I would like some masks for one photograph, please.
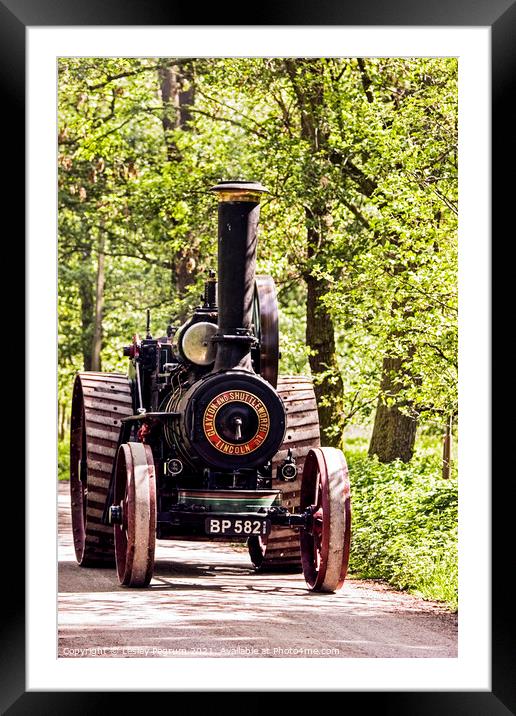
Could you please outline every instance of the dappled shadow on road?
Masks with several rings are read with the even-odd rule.
[[[309,592],[300,576],[258,575],[248,568],[229,564],[211,565],[190,563],[162,562],[157,567],[155,577],[147,589],[129,589],[119,585],[114,570],[85,570],[72,563],[61,563],[60,623],[72,626],[76,619],[83,623],[107,629],[124,627],[166,625],[167,629],[176,624],[182,628],[217,624],[221,625],[244,621],[280,626],[285,623],[308,625],[315,610],[319,618],[327,614],[331,630],[335,628],[335,619],[348,620],[365,617],[374,627],[389,615],[399,620],[398,629],[416,619],[424,628],[425,622],[432,623],[440,617],[417,599],[403,599],[404,595],[380,589],[372,600],[370,591],[348,582],[339,594],[321,594]],[[92,582],[84,578],[91,572]]]
[[[154,578],[147,589],[131,589],[120,586],[114,569],[91,569],[79,567],[74,560],[69,531],[69,513],[63,505],[59,571],[59,640],[61,656],[90,656],[95,654],[81,652],[80,648],[112,648],[113,652],[101,656],[143,656],[129,647],[144,645],[155,651],[144,656],[307,656],[303,649],[335,648],[334,657],[456,657],[456,618],[437,606],[369,581],[348,580],[339,594],[323,594],[308,592],[301,574],[260,574],[253,571],[246,548],[220,543],[192,542],[158,542]],[[264,654],[228,653],[230,647],[249,644],[267,647]],[[294,646],[301,648],[299,653],[285,654],[272,651]],[[184,647],[189,653],[172,653]],[[309,656],[326,656],[315,652]]]
[[[59,566],[59,593],[89,594],[93,591],[98,592],[122,592],[147,594],[159,591],[208,591],[261,592],[268,593],[277,592],[294,594],[310,598],[318,596],[327,599],[334,595],[317,595],[307,590],[302,576],[296,574],[290,584],[291,576],[275,575],[260,575],[251,567],[229,563],[210,564],[190,562],[173,562],[161,561],[155,565],[153,580],[148,588],[127,588],[119,585],[115,569],[98,569],[84,568],[71,561],[60,561]],[[274,585],[274,576],[281,584]]]
[[[313,608],[342,607],[373,612],[378,615],[387,612],[437,615],[442,613],[448,618],[454,617],[441,608],[389,588],[383,584],[365,583],[359,580],[347,580],[342,591],[336,594],[322,594],[308,591],[302,575],[259,573],[245,563],[245,558],[238,554],[236,560],[207,563],[203,561],[171,561],[161,560],[156,562],[153,579],[149,587],[143,589],[120,587],[114,569],[89,569],[80,567],[74,562],[68,561],[59,563],[59,593],[90,594],[94,592],[113,592],[117,594],[151,594],[161,592],[166,599],[166,592],[192,592],[201,595],[204,591],[254,595],[276,595],[274,606],[293,607],[292,596]],[[288,604],[278,604],[277,599],[288,595]],[[376,594],[372,603],[371,596],[372,589]]]

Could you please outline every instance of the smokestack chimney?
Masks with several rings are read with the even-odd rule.
[[[213,372],[224,370],[239,369],[252,370],[250,351],[252,340],[251,330],[255,275],[257,236],[261,194],[267,191],[259,182],[237,181],[226,181],[212,187],[211,191],[217,192],[219,201],[218,216],[218,301],[219,309],[218,332],[213,340],[217,343],[217,352]]]

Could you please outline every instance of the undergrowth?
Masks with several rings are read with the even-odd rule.
[[[364,578],[377,578],[386,580],[397,589],[405,589],[427,599],[443,601],[450,608],[456,611],[458,603],[458,557],[457,542],[458,486],[456,466],[451,480],[442,479],[440,451],[436,445],[422,444],[409,464],[398,461],[388,464],[379,463],[377,459],[368,457],[362,440],[351,440],[346,445],[346,455],[350,472],[352,503],[352,540],[350,562],[350,571],[356,576]]]

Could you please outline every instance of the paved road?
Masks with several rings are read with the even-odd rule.
[[[457,656],[457,618],[437,605],[391,589],[378,582],[348,579],[337,595],[311,594],[305,588],[302,575],[254,574],[247,552],[222,543],[162,541],[158,543],[155,575],[148,589],[128,589],[119,586],[114,569],[81,569],[75,562],[71,537],[68,482],[59,484],[59,655],[63,657],[119,656],[190,657],[453,657]]]

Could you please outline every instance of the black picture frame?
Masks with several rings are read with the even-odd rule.
[[[496,236],[501,246],[510,225],[505,223],[513,205],[516,114],[509,108],[516,75],[516,0],[444,0],[412,3],[409,0],[362,0],[348,5],[338,0],[319,0],[316,4],[272,3],[267,0],[258,7],[230,2],[203,7],[203,25],[288,25],[483,26],[492,28],[492,238]],[[10,258],[16,266],[24,266],[25,39],[27,26],[112,25],[198,25],[198,9],[159,0],[0,0],[0,84],[3,109],[1,113],[4,176],[9,180],[4,187],[4,227],[9,219],[9,229],[4,235]],[[512,638],[515,620],[511,592],[503,588],[503,579],[511,568],[508,544],[514,502],[507,498],[514,478],[503,471],[492,482],[493,520],[492,520],[493,592],[492,592],[492,691],[413,692],[348,692],[343,695],[342,708],[350,708],[350,698],[363,708],[379,709],[383,712],[409,715],[462,714],[480,716],[516,713],[515,643]],[[3,481],[4,493],[2,501],[13,521],[12,533],[17,534],[16,549],[4,549],[4,593],[8,587],[9,595],[3,610],[0,658],[0,712],[12,714],[104,713],[107,709],[119,707],[120,692],[25,692],[25,609],[24,608],[23,554],[25,544],[22,518],[25,500],[19,457],[13,474]],[[20,379],[16,381],[16,393],[11,404],[18,407],[8,424],[19,433],[25,419]],[[18,326],[22,292],[15,291],[15,309],[4,304],[4,336],[9,331],[14,317]],[[493,435],[492,455],[504,454],[504,427]],[[19,375],[20,359],[7,365],[7,371]],[[26,338],[26,360],[38,360]],[[143,703],[138,694],[130,694],[133,709]],[[18,259],[11,259],[13,250],[19,249]],[[174,694],[167,694],[173,708]],[[21,356],[22,350],[8,354]],[[479,573],[479,580],[490,576]]]

